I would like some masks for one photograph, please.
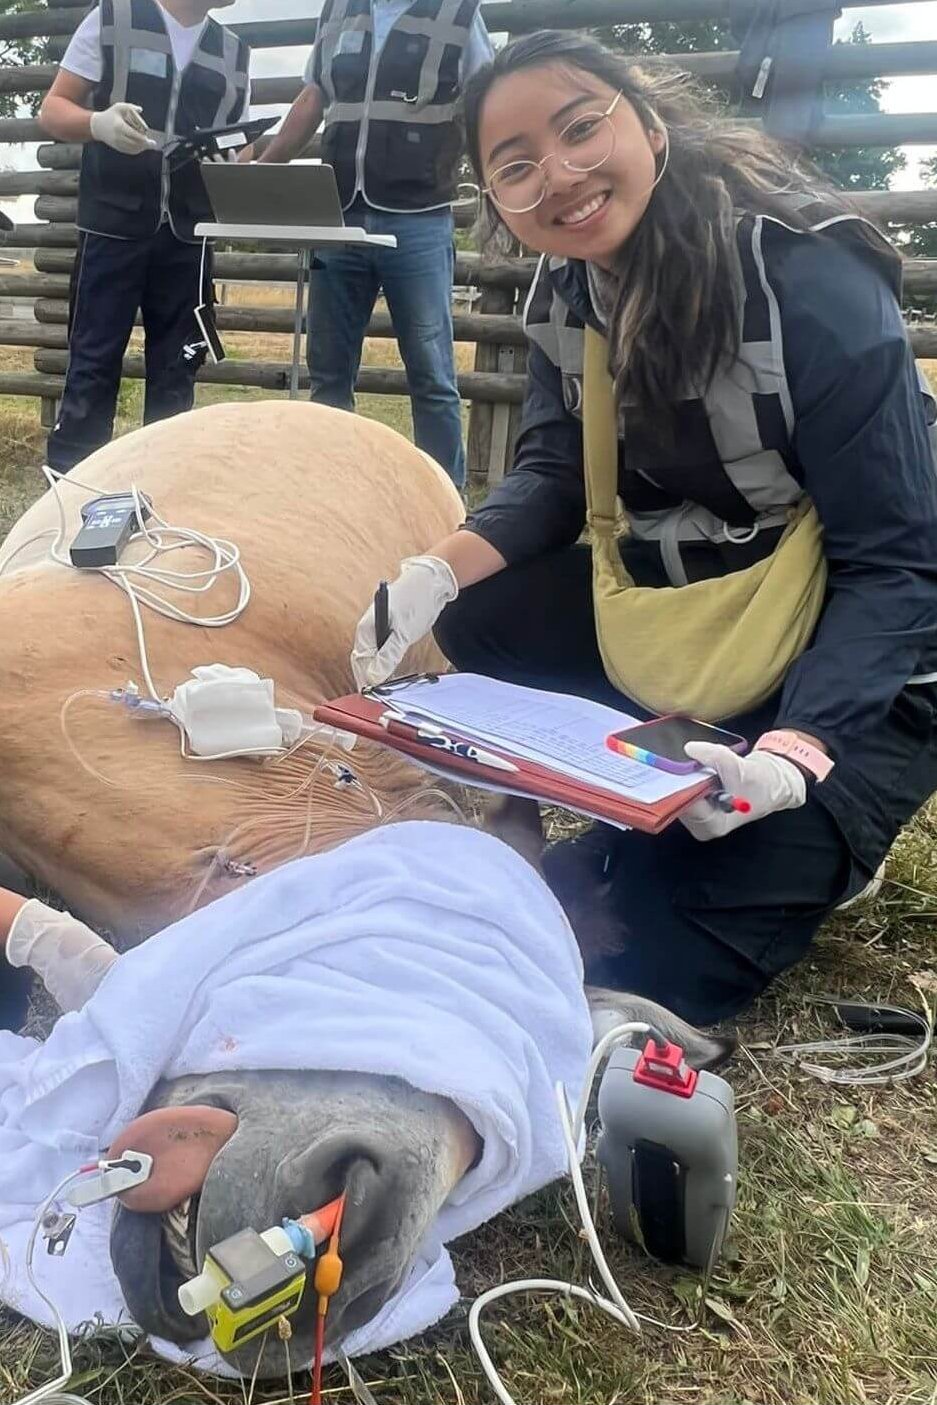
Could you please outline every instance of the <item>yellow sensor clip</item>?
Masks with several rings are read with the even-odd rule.
[[[299,1307],[305,1287],[307,1266],[295,1251],[285,1229],[275,1227],[260,1233],[252,1229],[242,1230],[216,1245],[207,1253],[202,1273],[178,1289],[179,1306],[191,1317],[205,1311],[209,1321],[212,1339],[221,1352],[230,1352],[266,1329],[280,1317],[293,1315]]]

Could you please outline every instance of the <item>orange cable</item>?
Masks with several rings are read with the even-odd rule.
[[[321,1389],[326,1317],[331,1297],[337,1292],[342,1280],[343,1265],[338,1249],[339,1238],[345,1207],[345,1194],[340,1197],[327,1251],[317,1260],[314,1282],[318,1294],[317,1317],[312,1388],[308,1405],[322,1405]]]

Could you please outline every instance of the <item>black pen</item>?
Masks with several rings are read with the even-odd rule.
[[[389,601],[387,580],[381,580],[375,593],[374,603],[376,646],[378,650],[382,649],[390,636]]]

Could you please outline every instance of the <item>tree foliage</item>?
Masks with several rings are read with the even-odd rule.
[[[895,147],[851,147],[818,151],[815,155],[816,163],[841,186],[858,189],[888,189],[892,175],[904,169],[907,163],[904,153]],[[873,113],[881,111],[881,99],[888,85],[880,78],[846,86],[827,84],[825,95],[825,110],[831,115]],[[848,43],[867,45],[871,42],[871,36],[860,21],[854,27]]]
[[[38,39],[33,40],[0,40],[0,68],[6,69],[13,67],[48,62],[49,40]],[[40,99],[37,95],[25,96],[13,93],[0,93],[0,117],[12,117],[37,110]],[[0,0],[0,17],[37,10],[38,6],[35,0]]]
[[[921,258],[937,259],[937,222],[917,226],[908,233],[907,252]],[[919,173],[924,185],[937,189],[937,155],[919,163]]]
[[[725,23],[704,21],[689,23],[667,22],[620,25],[597,31],[597,36],[611,47],[633,54],[675,54],[735,49],[739,42]],[[886,189],[893,174],[906,166],[906,158],[898,148],[859,148],[817,150],[814,155],[817,164],[839,184],[847,188]],[[830,115],[879,112],[886,83],[878,78],[859,83],[846,85],[826,84],[825,109]],[[872,38],[860,22],[855,25],[847,43],[868,44]]]

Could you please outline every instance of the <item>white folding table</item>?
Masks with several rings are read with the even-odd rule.
[[[195,237],[209,239],[261,241],[298,249],[299,257],[295,303],[293,352],[290,381],[290,399],[298,397],[303,321],[308,307],[307,291],[313,251],[318,248],[340,245],[396,248],[396,236],[369,234],[361,228],[338,226],[293,226],[235,223],[201,223],[195,226]]]

